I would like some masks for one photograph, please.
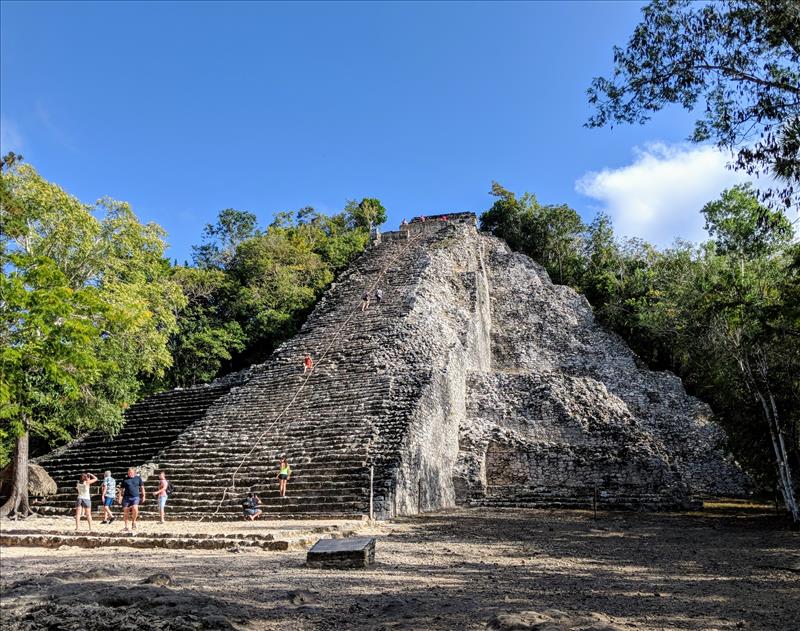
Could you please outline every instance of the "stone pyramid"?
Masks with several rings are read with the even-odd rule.
[[[662,509],[688,507],[693,499],[709,495],[741,495],[747,479],[722,449],[723,435],[706,404],[686,394],[676,375],[647,370],[621,340],[598,325],[586,300],[568,288],[552,284],[543,268],[497,239],[479,232],[471,212],[414,222],[404,231],[383,234],[327,291],[297,336],[280,346],[266,362],[202,387],[160,393],[129,408],[126,426],[113,441],[93,434],[38,460],[59,484],[59,495],[48,499],[40,511],[66,511],[73,505],[75,480],[82,470],[100,475],[108,467],[118,479],[130,465],[147,475],[164,468],[177,489],[167,505],[174,516],[228,518],[238,517],[245,492],[257,492],[268,515],[305,516],[403,515],[461,504],[505,506],[538,505],[588,506],[595,496],[601,506]],[[294,471],[286,498],[277,497],[277,459],[285,453]],[[361,312],[361,293],[379,287],[384,300]],[[318,361],[310,378],[302,374],[302,356],[308,351]],[[153,478],[145,486],[152,491],[157,484]]]

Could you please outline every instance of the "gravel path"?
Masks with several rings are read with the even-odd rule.
[[[800,534],[784,530],[770,514],[744,513],[690,515],[605,513],[595,522],[586,511],[458,510],[362,526],[360,533],[378,536],[376,567],[360,571],[312,570],[304,567],[304,552],[228,552],[131,550],[117,547],[90,551],[65,546],[59,549],[3,548],[0,558],[3,630],[22,629],[278,629],[289,631],[311,629],[434,629],[643,630],[688,629],[701,631],[734,629],[797,630],[800,617]],[[233,524],[203,525],[203,529],[226,529]],[[192,529],[188,522],[174,527]]]

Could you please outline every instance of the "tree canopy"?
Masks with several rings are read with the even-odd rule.
[[[217,223],[206,227],[203,235],[205,243],[194,248],[196,267],[175,266],[170,271],[172,279],[181,286],[188,301],[178,313],[178,331],[170,337],[169,347],[174,363],[163,376],[154,379],[147,385],[150,391],[177,386],[188,386],[209,381],[217,376],[264,360],[276,346],[296,332],[336,273],[348,265],[367,246],[368,230],[357,205],[349,202],[346,210],[331,216],[319,213],[310,207],[276,213],[271,224],[260,230],[252,213],[228,209],[221,211]]]
[[[644,123],[670,103],[701,112],[690,138],[696,142],[712,140],[721,148],[735,153],[734,166],[750,174],[769,172],[779,178],[781,185],[764,190],[764,198],[789,206],[800,202],[800,4],[794,0],[729,0],[698,4],[688,0],[654,0],[642,10],[642,21],[634,30],[626,48],[614,47],[614,70],[610,78],[596,77],[588,90],[589,102],[596,108],[587,125],[597,127],[619,123]]]
[[[183,306],[185,300],[179,286],[168,278],[162,229],[153,224],[141,225],[127,204],[106,198],[88,206],[40,176],[31,166],[11,163],[2,171],[2,303],[0,322],[0,460],[8,461],[11,442],[33,436],[50,442],[61,441],[95,428],[112,433],[121,426],[124,409],[138,396],[141,375],[160,375],[172,362],[167,343],[176,326],[175,312]]]

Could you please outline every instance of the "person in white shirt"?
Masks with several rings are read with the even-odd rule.
[[[84,514],[88,522],[90,533],[92,530],[91,504],[90,485],[98,481],[97,477],[89,473],[82,473],[76,486],[77,494],[75,517],[75,531],[78,532],[79,528],[81,513]]]
[[[111,511],[111,508],[115,500],[116,492],[116,481],[111,475],[111,471],[106,471],[102,482],[101,491],[101,495],[103,506],[103,513],[104,519],[101,524],[111,524],[115,519]]]

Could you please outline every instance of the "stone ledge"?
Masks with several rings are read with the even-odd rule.
[[[95,548],[117,546],[140,548],[223,550],[234,548],[257,549],[271,551],[283,551],[305,549],[314,541],[308,538],[300,538],[281,540],[252,539],[248,537],[200,537],[188,536],[160,537],[145,535],[117,535],[113,536],[103,535],[27,535],[1,534],[0,539],[0,546],[42,547],[51,549],[66,546],[72,546],[84,548]]]

